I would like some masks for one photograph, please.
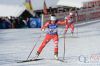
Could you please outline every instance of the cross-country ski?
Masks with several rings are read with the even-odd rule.
[[[23,60],[17,60],[16,59],[17,63],[22,63],[33,62],[34,63],[35,62],[48,61],[56,61],[64,63],[66,63],[68,62],[61,59],[50,59],[42,58],[40,59],[35,59]]]

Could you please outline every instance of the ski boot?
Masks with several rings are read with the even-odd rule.
[[[60,59],[58,57],[58,53],[55,53],[54,56],[56,60]]]
[[[40,53],[38,52],[37,52],[34,58],[33,59],[33,60],[38,58]]]
[[[71,36],[73,36],[74,32],[71,32]]]

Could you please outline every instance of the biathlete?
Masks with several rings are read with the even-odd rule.
[[[75,17],[73,13],[71,11],[68,16],[65,17],[66,26],[65,31],[65,35],[68,30],[68,28],[71,28],[71,32],[73,36],[74,30],[74,26],[75,20],[74,16]]]
[[[47,21],[41,29],[43,32],[47,27],[47,33],[44,40],[43,41],[39,47],[36,54],[35,58],[37,58],[39,56],[43,49],[51,39],[54,41],[54,55],[55,59],[58,59],[58,40],[59,42],[58,33],[58,29],[57,31],[58,25],[65,25],[65,22],[63,22],[57,21],[55,16],[51,16],[49,21]]]

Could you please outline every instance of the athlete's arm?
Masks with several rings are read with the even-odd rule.
[[[51,21],[47,21],[41,28],[41,30],[45,30],[48,26],[50,22]]]
[[[56,23],[59,25],[65,25],[66,23],[66,21],[64,20],[60,20]]]

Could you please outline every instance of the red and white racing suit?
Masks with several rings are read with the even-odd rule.
[[[71,29],[72,34],[74,31],[74,23],[75,21],[73,17],[69,15],[67,16],[65,22],[66,20],[66,26],[65,30],[67,33],[68,28],[72,28]]]
[[[58,24],[61,25],[63,25],[63,22],[58,22],[54,24],[51,24],[49,20],[48,22],[46,22],[44,26],[43,25],[42,29],[49,28],[46,30],[48,30],[46,35],[45,38],[42,43],[39,47],[37,51],[39,54],[40,54],[43,49],[46,45],[51,39],[54,41],[54,54],[58,54],[58,40],[59,40],[58,36],[58,32],[57,27],[58,29]]]

